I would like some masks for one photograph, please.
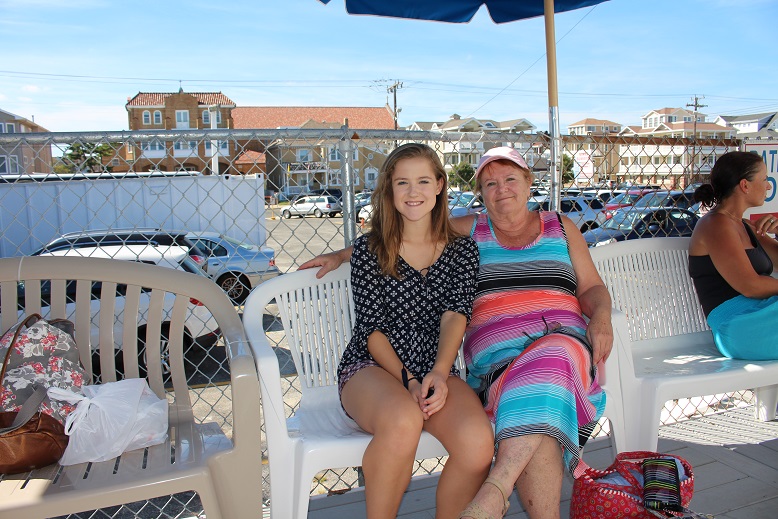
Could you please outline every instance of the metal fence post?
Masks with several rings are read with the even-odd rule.
[[[339,142],[343,177],[343,183],[345,187],[342,200],[343,206],[343,223],[345,247],[349,247],[353,242],[356,236],[356,227],[354,196],[355,186],[353,164],[353,148],[355,144],[352,141],[352,137],[357,137],[349,135],[348,119],[346,119],[342,127],[343,131],[343,136]]]

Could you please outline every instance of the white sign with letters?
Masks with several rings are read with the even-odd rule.
[[[754,208],[747,210],[745,214],[753,221],[768,213],[778,216],[778,192],[777,188],[778,172],[778,141],[769,141],[765,142],[746,142],[744,151],[756,153],[762,157],[767,167],[768,180],[771,185],[771,190],[767,192],[767,197],[763,206]]]

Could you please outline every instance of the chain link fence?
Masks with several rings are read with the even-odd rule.
[[[343,127],[335,129],[217,130],[20,134],[0,134],[0,257],[35,254],[100,255],[187,269],[194,260],[233,298],[238,312],[247,293],[265,279],[297,269],[306,260],[349,244],[370,226],[369,196],[387,154],[398,145],[410,141],[426,143],[437,151],[449,174],[450,206],[453,215],[472,214],[485,209],[474,190],[474,169],[483,152],[495,146],[511,146],[521,151],[536,178],[529,204],[548,210],[551,173],[549,136],[543,133],[382,131]],[[585,231],[628,223],[635,238],[689,233],[701,210],[695,206],[691,192],[698,183],[706,181],[717,156],[743,146],[740,140],[629,137],[614,135],[563,136],[561,210]],[[202,421],[215,421],[227,431],[231,429],[229,374],[220,339],[212,343],[193,336],[187,359],[190,384],[196,395],[195,415]],[[81,517],[188,517],[203,514],[196,495],[188,493],[77,515]],[[752,403],[753,395],[749,391],[668,401],[662,416],[663,424]],[[277,318],[277,308],[270,306],[262,318],[276,349],[283,377],[287,416],[293,415],[300,398],[299,382]],[[361,484],[358,467],[327,470],[312,481],[311,494],[339,493]],[[651,213],[631,220],[612,208],[634,203],[649,189],[654,190]],[[439,472],[446,459],[418,460],[413,474]],[[607,422],[593,432],[596,437],[609,434]],[[269,495],[270,476],[265,470],[264,497]],[[261,430],[256,439],[265,443]]]

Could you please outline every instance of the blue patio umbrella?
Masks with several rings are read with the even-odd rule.
[[[496,23],[505,23],[540,16],[545,18],[549,111],[549,132],[551,139],[552,199],[552,207],[558,208],[561,184],[561,141],[559,125],[558,95],[554,19],[554,13],[569,11],[598,4],[608,0],[345,0],[346,9],[351,14],[371,15],[459,23],[469,22],[482,5],[486,5],[492,20]],[[332,0],[318,0],[327,5]]]

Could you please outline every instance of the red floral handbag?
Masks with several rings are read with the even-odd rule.
[[[643,486],[635,476],[635,472],[642,473],[642,460],[652,458],[675,458],[682,464],[685,473],[680,482],[681,504],[685,508],[692,499],[694,488],[694,477],[691,465],[684,459],[679,456],[646,451],[620,452],[613,463],[606,469],[602,470],[586,467],[583,473],[575,479],[570,506],[570,519],[621,519],[625,518],[652,519],[662,515],[646,509],[643,504]],[[621,476],[626,484],[607,481],[611,475]]]

